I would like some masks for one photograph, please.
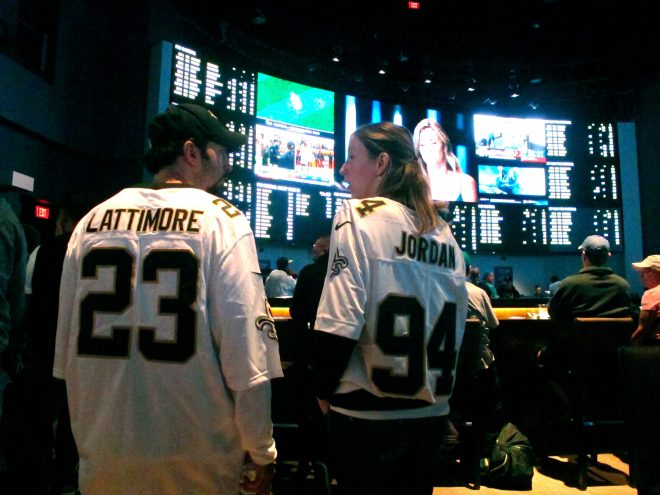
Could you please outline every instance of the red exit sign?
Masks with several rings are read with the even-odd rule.
[[[50,215],[50,207],[41,205],[36,205],[35,208],[35,217],[38,218],[46,220],[49,219]]]
[[[409,1],[408,4],[408,8],[412,10],[419,10],[421,7],[421,3],[419,2]]]

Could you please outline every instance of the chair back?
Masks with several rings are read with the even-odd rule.
[[[648,347],[623,347],[619,349],[619,357],[624,385],[624,413],[629,434],[632,458],[630,464],[632,476],[640,493],[650,493],[653,487],[660,485],[660,450],[658,446],[660,442],[660,388],[660,346],[650,346]]]
[[[569,342],[571,359],[571,371],[576,389],[574,399],[575,419],[601,421],[622,419],[621,400],[623,389],[619,368],[618,349],[623,346],[629,346],[632,333],[634,329],[632,318],[610,318],[591,317],[587,318],[575,318]]]

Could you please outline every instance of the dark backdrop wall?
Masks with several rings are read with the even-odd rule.
[[[145,145],[150,52],[161,40],[182,41],[195,45],[219,46],[222,40],[213,39],[176,13],[172,0],[152,0],[145,2],[122,0],[61,0],[60,5],[53,78],[48,81],[21,66],[5,55],[0,55],[0,184],[11,183],[12,172],[16,171],[34,178],[34,196],[56,202],[71,188],[91,188],[108,195],[122,187],[142,180],[141,159]],[[644,255],[660,252],[657,180],[660,151],[660,127],[657,123],[660,112],[660,80],[646,81],[634,97],[639,166]]]
[[[114,1],[83,1],[63,0],[60,6],[54,70],[51,82],[24,68],[5,55],[0,54],[0,151],[3,158],[0,167],[0,184],[10,184],[14,170],[34,178],[34,196],[56,202],[70,189],[92,188],[102,193],[110,194],[124,186],[141,179],[142,167],[140,162],[144,147],[144,137],[149,47],[147,42],[148,18],[148,5],[142,2]]]
[[[660,82],[656,79],[645,84],[639,91],[636,122],[637,126],[638,161],[640,188],[640,195],[643,247],[645,255],[656,254],[660,253],[660,191],[660,129]]]

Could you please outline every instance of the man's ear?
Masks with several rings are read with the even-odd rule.
[[[197,161],[201,159],[201,150],[192,140],[188,140],[183,143],[182,147],[183,151],[183,156],[186,163],[193,164],[197,162]]]

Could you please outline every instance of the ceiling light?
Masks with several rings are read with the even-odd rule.
[[[381,69],[377,72],[382,75],[386,74],[386,71],[383,69]]]
[[[251,19],[251,23],[252,23],[259,26],[264,25],[267,21],[267,19],[263,13],[258,9],[257,10],[255,16]]]
[[[339,62],[343,53],[343,49],[342,46],[337,45],[332,47],[332,59],[330,59],[334,62]]]
[[[429,78],[426,78],[424,81],[425,84],[431,84],[432,82],[433,81]]]

